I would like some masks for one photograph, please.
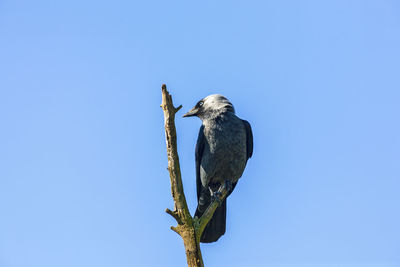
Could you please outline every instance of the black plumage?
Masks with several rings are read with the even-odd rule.
[[[217,191],[223,183],[228,182],[232,185],[228,193],[228,197],[233,192],[239,178],[241,177],[248,159],[252,156],[253,150],[253,139],[251,127],[248,122],[237,117],[232,104],[224,97],[220,95],[211,95],[198,102],[196,106],[184,116],[198,116],[203,122],[199,132],[195,151],[196,167],[196,181],[198,205],[194,216],[200,217],[204,212],[211,202],[213,192]],[[226,228],[226,198],[216,210],[212,218],[206,227],[203,233],[200,241],[204,243],[216,242],[225,232]]]

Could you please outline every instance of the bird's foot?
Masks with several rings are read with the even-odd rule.
[[[232,191],[233,187],[233,185],[232,181],[227,179],[223,184],[221,184],[217,192],[219,192],[221,195],[223,191],[226,190],[228,193]]]
[[[215,201],[219,202],[218,203],[218,205],[221,205],[222,203],[222,198],[221,200],[222,194],[222,193],[218,191],[214,191],[216,192],[212,192],[211,197],[212,202]]]

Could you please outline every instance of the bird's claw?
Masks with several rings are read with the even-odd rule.
[[[222,193],[218,191],[214,192],[213,192],[211,196],[211,200],[213,201],[217,201],[219,206],[220,205],[222,204],[221,196],[222,198]]]

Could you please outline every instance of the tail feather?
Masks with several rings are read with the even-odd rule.
[[[226,228],[226,198],[216,210],[211,219],[207,225],[200,239],[200,242],[205,243],[209,243],[217,241],[222,235],[224,235]],[[194,216],[201,217],[204,211],[203,212],[199,211],[199,208],[197,208]]]

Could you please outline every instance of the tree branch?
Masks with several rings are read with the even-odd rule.
[[[182,224],[182,222],[177,212],[175,211],[171,211],[171,210],[167,208],[165,211],[165,212],[169,214],[176,220],[178,224]]]
[[[171,227],[171,229],[180,235],[183,239],[187,258],[188,267],[204,267],[200,248],[199,239],[196,239],[196,231],[193,225],[193,219],[190,214],[188,208],[183,189],[180,168],[179,159],[177,151],[177,143],[175,123],[175,114],[179,111],[182,106],[175,108],[173,105],[172,98],[167,89],[165,83],[162,87],[162,102],[161,106],[164,112],[165,133],[166,139],[168,162],[168,167],[171,184],[171,190],[176,210],[172,211],[167,208],[166,212],[175,218],[178,224],[178,227]]]
[[[184,243],[188,265],[190,267],[202,267],[204,266],[200,248],[200,238],[206,226],[211,219],[220,202],[214,200],[209,206],[203,214],[201,218],[192,218],[189,211],[183,189],[180,169],[179,158],[177,151],[177,141],[175,123],[175,115],[182,107],[182,105],[176,108],[173,106],[172,97],[167,90],[166,85],[162,84],[162,102],[161,106],[164,112],[165,133],[166,139],[168,162],[168,167],[171,184],[171,192],[173,197],[175,209],[172,211],[167,208],[166,213],[170,214],[178,223],[177,227],[171,226],[171,229],[182,237]],[[227,191],[224,185],[218,190],[221,194],[220,201],[224,201],[227,195]]]

